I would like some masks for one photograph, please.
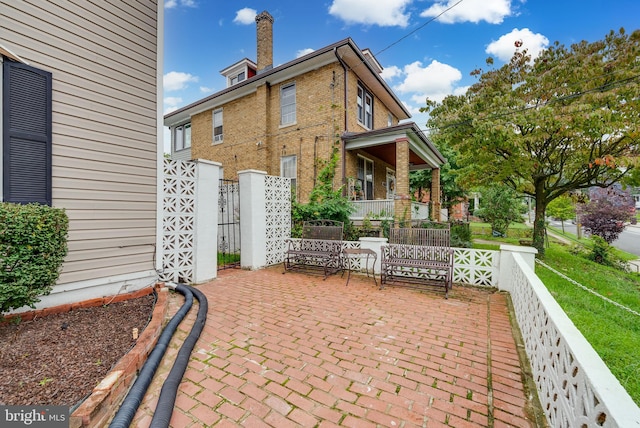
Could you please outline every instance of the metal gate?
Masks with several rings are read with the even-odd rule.
[[[218,206],[218,270],[234,268],[240,268],[240,204],[239,185],[238,181],[224,179],[220,179]]]

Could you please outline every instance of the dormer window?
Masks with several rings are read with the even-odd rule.
[[[234,85],[246,79],[246,74],[244,71],[233,77],[230,77],[230,85]]]
[[[256,64],[252,61],[245,58],[237,63],[221,71],[221,74],[226,78],[227,84],[227,88],[237,84],[242,82],[256,75]]]

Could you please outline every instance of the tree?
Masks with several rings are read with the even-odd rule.
[[[500,184],[495,184],[484,188],[481,192],[482,208],[476,210],[475,214],[485,221],[491,224],[492,230],[505,237],[508,228],[511,223],[520,221],[522,217],[520,211],[521,201],[517,196],[514,190],[507,186]]]
[[[640,128],[640,63],[637,59],[640,51],[640,29],[629,35],[622,29],[617,33],[612,31],[603,40],[590,43],[584,41],[567,48],[557,42],[533,61],[520,41],[516,43],[516,51],[510,62],[496,69],[491,58],[486,61],[491,68],[487,71],[476,70],[477,82],[469,88],[465,95],[449,95],[440,104],[427,99],[427,106],[422,110],[430,113],[428,125],[433,131],[429,136],[435,141],[448,143],[458,151],[459,179],[467,187],[495,182],[505,183],[518,192],[533,196],[536,202],[533,243],[540,255],[544,256],[545,213],[549,203],[565,193],[594,186],[607,187],[633,170],[633,160],[638,157]]]
[[[635,210],[634,201],[629,192],[616,187],[610,187],[606,189],[592,189],[591,194],[591,200],[584,207],[581,216],[582,224],[586,231],[601,238],[609,244],[616,240],[625,227],[625,222],[629,221]]]
[[[440,167],[440,181],[443,207],[449,209],[457,203],[465,200],[465,190],[456,182],[456,171],[458,168],[456,159],[458,153],[452,148],[444,143],[436,146],[447,162]],[[423,189],[431,189],[431,170],[420,170],[411,172],[409,176],[411,193],[422,194]]]
[[[565,232],[564,227],[564,221],[574,218],[576,212],[574,204],[571,198],[566,193],[550,202],[547,207],[547,212],[550,216],[555,218],[561,221],[562,225],[562,229],[563,233]]]

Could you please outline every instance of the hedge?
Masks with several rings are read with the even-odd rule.
[[[10,203],[0,203],[0,314],[27,305],[34,308],[36,303],[40,301],[40,296],[49,294],[58,279],[62,264],[67,251],[68,218],[64,210],[43,205],[35,204],[22,205]]]

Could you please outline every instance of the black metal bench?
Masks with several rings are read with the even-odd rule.
[[[303,222],[302,237],[298,240],[289,240],[287,251],[285,255],[284,266],[285,271],[296,270],[303,270],[311,272],[319,270],[323,273],[325,279],[329,274],[333,274],[343,269],[342,257],[343,241],[343,222],[328,220],[314,220]]]
[[[381,290],[388,283],[396,281],[422,283],[445,287],[445,298],[448,298],[448,293],[452,286],[454,251],[450,244],[450,229],[400,228],[390,229],[389,244],[382,246],[381,267]]]

